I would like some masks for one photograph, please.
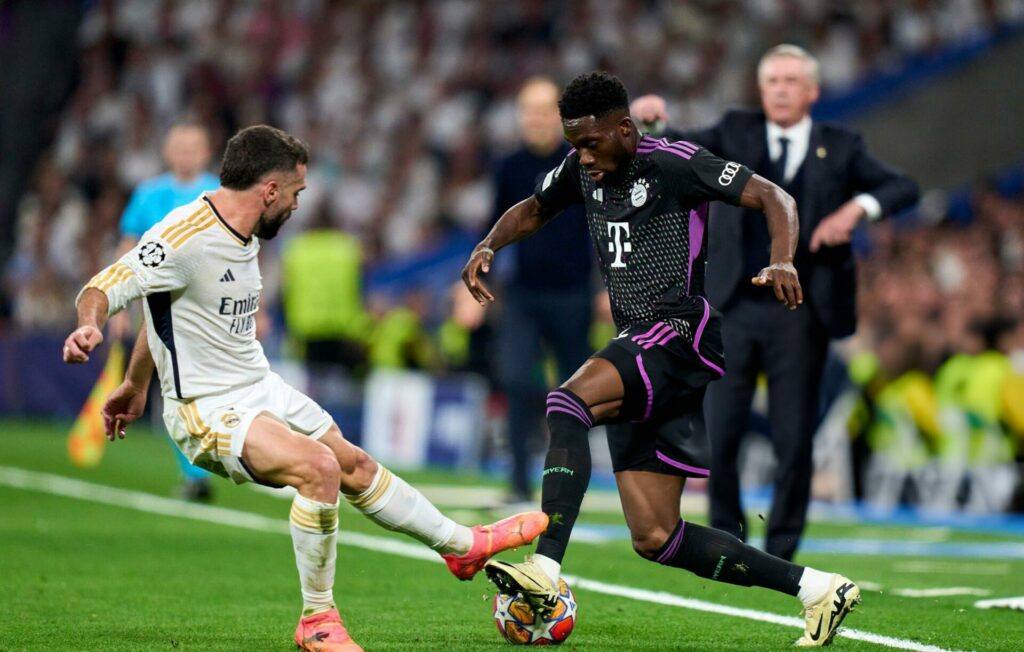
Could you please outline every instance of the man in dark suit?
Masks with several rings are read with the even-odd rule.
[[[497,325],[497,368],[499,381],[508,399],[508,439],[511,455],[510,489],[506,501],[514,504],[533,500],[529,472],[529,441],[541,433],[543,409],[546,391],[542,362],[548,353],[557,364],[558,378],[568,377],[591,353],[588,337],[592,316],[591,278],[594,255],[582,206],[567,210],[535,237],[516,243],[509,265],[498,272],[504,296],[504,311]],[[517,99],[522,147],[499,162],[495,175],[495,197],[493,217],[488,229],[512,206],[531,194],[544,175],[563,161],[568,152],[558,108],[560,88],[550,79],[535,76],[524,83]]]
[[[748,528],[741,504],[737,459],[741,440],[748,427],[750,404],[759,372],[767,374],[771,439],[778,463],[774,484],[774,499],[766,530],[766,551],[784,559],[792,559],[805,525],[812,473],[812,438],[818,415],[818,392],[830,339],[852,335],[856,326],[855,265],[850,243],[853,230],[862,219],[875,220],[913,205],[919,196],[916,182],[871,156],[858,133],[844,126],[811,120],[810,109],[819,96],[817,60],[796,45],[779,45],[766,52],[758,65],[758,80],[763,111],[728,111],[716,125],[704,130],[671,133],[668,138],[695,141],[723,158],[743,164],[784,188],[798,203],[800,238],[794,262],[804,287],[805,307],[791,312],[777,303],[771,293],[746,282],[767,264],[770,239],[762,216],[742,208],[716,203],[710,225],[706,288],[709,299],[724,313],[723,332],[728,374],[708,387],[704,411],[712,444],[710,495],[711,525],[744,539]],[[638,99],[631,108],[635,116],[648,125],[667,120],[662,98],[648,96]]]

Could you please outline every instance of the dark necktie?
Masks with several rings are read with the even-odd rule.
[[[788,145],[790,141],[788,137],[782,136],[778,139],[781,146],[781,154],[775,162],[775,173],[776,177],[775,181],[780,185],[786,184],[786,174],[785,176],[788,154]]]
[[[743,233],[743,240],[745,280],[741,287],[758,297],[765,300],[774,300],[774,296],[769,292],[756,289],[749,282],[749,278],[755,276],[770,263],[771,238],[763,214],[748,212],[746,224]],[[778,139],[781,146],[781,152],[778,158],[769,162],[770,167],[764,172],[772,177],[770,180],[783,187],[785,183],[785,170],[787,162],[789,138],[783,136]]]

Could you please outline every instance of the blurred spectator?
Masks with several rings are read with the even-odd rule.
[[[497,270],[497,289],[504,293],[503,311],[497,323],[498,382],[508,399],[508,441],[512,459],[509,502],[530,502],[531,490],[528,472],[530,443],[540,441],[544,396],[552,388],[542,366],[549,355],[557,364],[556,378],[568,378],[592,352],[588,339],[592,310],[591,274],[593,254],[583,206],[573,207],[554,219],[534,236],[511,246],[511,269]],[[495,179],[496,195],[491,225],[508,209],[532,194],[544,175],[557,167],[568,153],[558,109],[559,87],[548,78],[532,78],[525,83],[518,97],[518,120],[524,147],[499,162]],[[560,252],[553,260],[550,252]]]
[[[285,322],[289,336],[294,339],[314,376],[333,367],[339,367],[351,375],[364,373],[367,356],[368,337],[372,327],[371,318],[363,307],[362,286],[362,256],[357,238],[331,227],[327,218],[327,211],[320,208],[320,219],[307,230],[288,240],[282,254],[282,291]]]
[[[162,155],[168,172],[143,181],[136,187],[121,219],[120,227],[122,238],[120,249],[129,250],[148,229],[171,210],[193,200],[203,192],[215,190],[219,187],[219,179],[208,171],[211,158],[209,135],[205,127],[197,123],[179,122],[169,129],[163,143]],[[135,150],[123,159],[124,176],[135,177],[142,169],[152,168],[152,162],[145,159],[150,155],[140,143],[141,151]],[[129,170],[128,165],[135,163]]]
[[[14,300],[15,324],[27,330],[53,330],[66,329],[68,325],[67,306],[73,304],[79,279],[93,270],[85,270],[82,258],[75,254],[87,233],[86,223],[89,207],[74,186],[70,184],[52,158],[46,157],[38,164],[32,189],[20,202],[16,227],[18,247],[8,265],[7,282]],[[90,236],[102,242],[102,232]]]
[[[375,312],[379,314],[375,327],[370,337],[369,360],[372,367],[382,369],[417,369],[436,372],[439,367],[438,351],[426,328],[427,319],[431,312],[431,299],[429,293],[420,287],[407,292],[395,305],[378,304]]]

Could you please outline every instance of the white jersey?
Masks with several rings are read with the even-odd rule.
[[[262,287],[257,257],[260,244],[255,236],[245,240],[224,221],[205,194],[190,203],[174,210],[144,234],[135,248],[97,275],[85,286],[99,289],[107,295],[111,315],[125,308],[133,300],[145,296],[144,309],[149,343],[164,396],[186,401],[257,383],[267,375],[270,366],[255,335],[255,319]]]

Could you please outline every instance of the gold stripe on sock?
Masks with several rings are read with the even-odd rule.
[[[354,496],[348,495],[345,496],[347,501],[356,508],[363,509],[369,508],[381,498],[390,486],[393,477],[390,471],[384,467],[380,466],[380,473],[376,487],[367,493],[359,494]]]
[[[329,531],[337,527],[338,516],[336,510],[329,509],[319,510],[316,512],[311,512],[301,507],[293,502],[292,509],[292,514],[306,521],[318,523],[317,527]]]
[[[303,510],[293,503],[290,518],[291,522],[300,527],[326,534],[330,533],[337,529],[337,513],[333,511],[333,518],[330,512],[317,515],[310,515],[307,511]]]
[[[320,531],[321,527],[317,524],[303,519],[297,516],[294,512],[290,514],[290,521],[294,524],[304,529],[316,531]]]

